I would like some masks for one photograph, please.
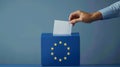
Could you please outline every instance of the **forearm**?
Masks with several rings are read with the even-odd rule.
[[[99,10],[99,11],[102,15],[102,19],[107,19],[114,18],[120,16],[120,1],[117,2],[103,9]]]

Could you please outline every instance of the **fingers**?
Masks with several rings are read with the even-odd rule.
[[[69,21],[71,21],[74,14],[72,12],[69,16]]]
[[[80,20],[81,22],[80,17],[81,12],[79,11],[74,11],[76,12],[72,12],[69,16],[69,20],[71,24],[75,25],[75,23],[79,22]]]
[[[80,10],[76,11],[70,14],[69,19],[70,23],[74,25],[75,24],[78,22],[82,22],[81,21],[85,23],[91,23],[91,22],[96,20],[98,19],[94,19],[99,15],[95,16],[95,14],[88,13],[83,11],[78,11]]]
[[[69,21],[70,21],[75,18],[78,14],[78,11],[74,11],[76,12],[72,12],[69,16]]]
[[[74,19],[70,21],[73,25],[74,24],[81,21],[81,19],[79,17],[78,19]]]
[[[70,22],[74,27],[76,23],[82,21],[79,19],[75,19],[71,21]]]

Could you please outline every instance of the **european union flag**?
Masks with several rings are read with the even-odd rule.
[[[43,33],[41,37],[41,64],[44,66],[79,66],[80,64],[80,38],[79,33],[72,33],[71,36],[53,36],[53,34],[51,33]]]

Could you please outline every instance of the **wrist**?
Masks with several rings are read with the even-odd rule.
[[[94,12],[93,14],[92,12],[91,19],[92,21],[101,20],[102,18],[102,14],[99,12]]]

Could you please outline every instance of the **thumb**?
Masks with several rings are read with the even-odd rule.
[[[82,20],[78,19],[74,19],[70,21],[73,25],[74,24]]]

